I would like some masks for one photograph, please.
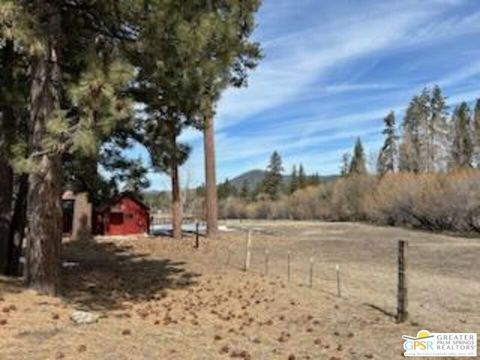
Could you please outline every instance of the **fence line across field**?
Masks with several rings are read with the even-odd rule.
[[[282,279],[288,284],[296,284],[329,292],[333,295],[339,297],[357,297],[365,304],[392,316],[399,322],[407,320],[407,294],[406,241],[400,240],[394,248],[392,244],[390,260],[397,258],[397,264],[383,261],[379,261],[372,269],[356,269],[357,264],[342,264],[327,258],[320,253],[307,254],[290,250],[284,251],[277,251],[274,244],[256,243],[254,233],[251,229],[246,232],[243,258],[241,267],[243,271],[272,276]],[[232,258],[239,260],[235,251],[228,250],[226,265],[232,265]],[[341,254],[337,254],[339,260],[341,260]]]

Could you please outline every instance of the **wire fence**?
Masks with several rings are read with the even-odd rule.
[[[460,324],[474,322],[476,330],[480,330],[480,271],[478,259],[480,255],[480,245],[468,241],[468,247],[460,240],[455,244],[441,242],[433,245],[429,242],[413,241],[409,242],[405,254],[405,294],[399,288],[399,238],[388,238],[383,241],[370,241],[366,238],[355,241],[347,241],[340,236],[320,240],[290,241],[283,239],[275,240],[275,236],[260,236],[255,232],[250,233],[250,246],[248,232],[245,232],[245,244],[228,250],[223,257],[226,265],[245,271],[277,278],[294,286],[303,286],[326,292],[332,295],[348,298],[359,304],[371,307],[398,320],[400,302],[405,301],[405,309],[409,314],[409,320],[413,323],[431,319],[442,314],[453,319]]]

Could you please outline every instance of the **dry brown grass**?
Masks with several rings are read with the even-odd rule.
[[[64,270],[62,298],[40,296],[7,279],[0,279],[0,359],[223,359],[393,359],[402,357],[401,334],[414,334],[421,328],[437,331],[480,331],[480,292],[478,260],[480,249],[478,241],[410,231],[353,224],[332,224],[300,222],[231,222],[240,229],[255,228],[252,269],[248,274],[241,271],[245,242],[243,232],[225,233],[218,241],[201,239],[201,249],[193,249],[193,238],[178,242],[165,238],[148,239],[144,238],[104,239],[86,243],[70,242],[65,244],[64,256],[67,260],[80,262],[80,267]],[[391,317],[376,308],[392,312],[395,281],[394,264],[394,240],[400,237],[410,241],[410,322],[396,325]],[[93,310],[101,314],[99,323],[76,327],[68,317],[73,309]],[[335,296],[334,266],[341,263],[344,278],[343,299]],[[316,257],[314,289],[306,287],[308,271],[304,262],[311,256]],[[288,250],[294,251],[293,278],[290,284],[286,283],[285,255]],[[270,248],[271,267],[269,277],[263,275],[263,249]]]

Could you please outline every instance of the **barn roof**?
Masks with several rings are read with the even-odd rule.
[[[129,198],[134,201],[143,208],[147,211],[151,209],[137,197],[134,193],[130,192],[122,192],[117,195],[103,204],[99,207],[97,209],[98,212],[103,212],[117,203],[124,198]]]

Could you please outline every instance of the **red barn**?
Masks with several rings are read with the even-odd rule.
[[[97,210],[95,216],[95,233],[103,235],[121,235],[144,234],[149,232],[150,221],[149,208],[131,193],[126,192],[120,194],[104,205]]]

